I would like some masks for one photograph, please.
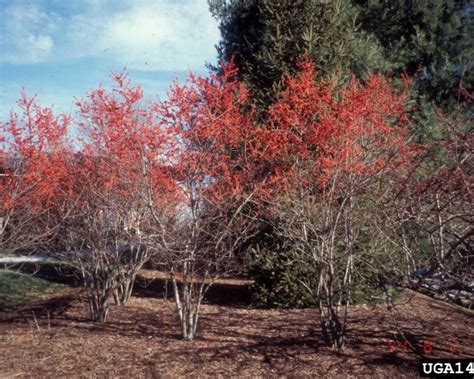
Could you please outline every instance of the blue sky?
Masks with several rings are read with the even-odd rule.
[[[108,84],[110,71],[120,71],[126,66],[134,83],[140,83],[148,96],[164,97],[173,77],[184,78],[189,70],[200,73],[206,73],[205,62],[216,63],[216,51],[215,46],[219,39],[218,23],[211,17],[206,0],[181,0],[176,1],[158,0],[0,0],[0,120],[5,121],[24,87],[29,95],[36,94],[42,106],[53,105],[56,111],[75,111],[72,102],[73,97],[81,97],[100,83]]]

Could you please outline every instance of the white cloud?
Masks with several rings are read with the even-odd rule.
[[[24,34],[15,36],[14,39],[19,47],[7,49],[3,57],[4,61],[11,63],[37,63],[46,60],[51,55],[54,45],[52,38],[48,35],[25,32]]]
[[[37,34],[38,35],[29,34],[27,39],[28,45],[28,49],[32,49],[35,53],[39,55],[43,55],[47,56],[51,51],[54,45],[53,41],[49,35]]]
[[[210,14],[206,0],[169,1],[165,0],[130,0],[114,1],[82,0],[79,6],[74,2],[67,6],[55,0],[15,0],[0,13],[0,26],[3,30],[0,39],[0,47],[3,52],[0,56],[0,60],[12,63],[32,63],[51,60],[55,61],[91,57],[107,60],[120,67],[127,66],[132,69],[151,70],[181,70],[202,67],[206,60],[215,60],[215,45],[219,38],[217,23]]]
[[[1,60],[11,63],[34,63],[48,59],[51,55],[55,44],[52,37],[53,33],[57,31],[58,22],[60,21],[60,17],[53,12],[48,14],[34,4],[25,4],[13,3],[2,11],[0,15],[2,18],[1,24],[2,30],[2,35],[0,38],[0,47],[3,51],[1,55]]]
[[[110,71],[120,70],[126,65],[133,73],[134,83],[142,83],[145,91],[152,97],[159,95],[164,98],[172,77],[176,75],[182,78],[186,69],[204,73],[204,62],[209,61],[214,62],[216,56],[215,45],[219,39],[218,25],[208,10],[207,0],[0,0],[0,118],[5,117],[13,106],[23,85],[32,93],[37,93],[42,104],[56,103],[57,109],[70,111],[72,95],[81,97],[88,89],[93,88],[101,81],[106,80]],[[25,63],[33,64],[23,68],[17,66]]]
[[[106,12],[98,12],[94,15],[79,15],[74,19],[70,29],[70,37],[83,47],[82,53],[99,56],[108,56],[115,60],[117,64],[144,70],[178,70],[187,69],[203,65],[205,60],[213,59],[215,55],[215,44],[219,38],[219,34],[216,21],[212,18],[208,10],[206,0],[192,0],[185,3],[172,3],[165,1],[154,0],[152,1],[132,1],[129,6],[114,13]]]
[[[31,46],[36,49],[42,51],[49,52],[52,48],[54,44],[50,36],[48,35],[43,35],[39,34],[41,35],[31,35],[28,37],[28,41]]]

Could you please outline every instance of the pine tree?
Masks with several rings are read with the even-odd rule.
[[[451,110],[455,105],[467,99],[474,89],[474,76],[472,72],[474,61],[474,26],[473,22],[474,8],[472,1],[466,0],[354,0],[359,13],[358,19],[363,30],[375,36],[382,47],[386,73],[397,76],[404,72],[415,77],[415,87],[418,93],[418,103],[431,102],[447,111]]]
[[[225,62],[233,56],[243,78],[263,104],[268,104],[280,90],[282,75],[294,73],[296,59],[307,53],[311,56],[321,74],[347,79],[351,72],[362,78],[368,73],[379,71],[396,78],[403,73],[413,76],[417,102],[420,108],[430,108],[426,105],[432,103],[448,112],[461,102],[472,99],[474,88],[474,76],[472,70],[474,63],[474,6],[470,0],[271,0],[209,0],[211,12],[219,20],[222,39],[218,46],[219,56]]]
[[[291,1],[271,0],[209,0],[210,8],[213,14],[220,22],[222,40],[218,46],[219,56],[224,61],[228,61],[232,56],[240,72],[241,78],[248,84],[261,106],[267,105],[275,99],[282,88],[282,78],[295,72],[297,59],[309,55],[316,64],[320,74],[343,80],[348,78],[351,72],[361,76],[380,68],[382,63],[381,52],[375,40],[366,33],[358,31],[356,23],[356,10],[351,4],[350,0],[298,0]]]

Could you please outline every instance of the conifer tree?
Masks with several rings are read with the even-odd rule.
[[[415,87],[418,93],[418,103],[431,102],[446,111],[450,111],[459,103],[468,100],[474,89],[474,76],[472,72],[474,61],[474,25],[473,21],[474,9],[472,2],[468,0],[452,1],[454,0],[353,0],[359,14],[358,18],[362,29],[376,37],[382,48],[386,73],[397,77],[403,72],[415,77]]]
[[[218,46],[219,56],[225,62],[233,56],[243,78],[263,104],[268,104],[281,89],[282,74],[292,74],[295,70],[295,59],[309,53],[321,73],[347,79],[350,72],[362,78],[368,73],[379,71],[396,78],[405,73],[415,77],[414,85],[418,105],[424,109],[430,102],[448,112],[461,102],[472,99],[474,88],[474,77],[472,68],[474,63],[474,7],[471,0],[298,0],[292,1],[270,0],[209,0],[210,10],[220,23],[222,39]]]
[[[225,62],[233,57],[236,65],[240,70],[240,74],[262,106],[267,105],[275,98],[282,88],[282,78],[295,72],[297,59],[309,54],[322,74],[341,80],[348,77],[351,72],[361,76],[380,68],[382,63],[380,50],[375,40],[365,33],[358,30],[356,22],[356,10],[349,0],[299,0],[291,1],[269,0],[209,0],[210,8],[213,14],[220,22],[222,40],[218,46],[219,58]]]

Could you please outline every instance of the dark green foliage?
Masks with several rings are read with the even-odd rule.
[[[282,87],[282,78],[287,74],[295,72],[297,59],[310,55],[323,75],[346,77],[352,72],[362,76],[368,72],[381,68],[381,56],[375,40],[363,32],[358,31],[356,27],[356,11],[349,0],[322,1],[318,0],[296,0],[292,1],[270,0],[257,1],[247,0],[209,0],[211,10],[220,23],[222,39],[218,47],[220,58],[227,62],[233,56],[242,78],[249,86],[257,100],[262,106],[267,105],[275,98]]]
[[[297,254],[288,247],[280,246],[275,246],[275,249],[261,248],[255,248],[252,252],[252,263],[249,274],[255,281],[251,288],[252,300],[256,306],[265,307],[292,308],[302,308],[311,306],[315,304],[313,297],[308,289],[302,284],[301,280],[304,280],[306,285],[316,282],[314,267],[298,260]]]
[[[387,249],[388,245],[385,240],[383,247],[375,243],[375,236],[366,235],[370,240],[361,245],[366,246],[375,245],[375,250],[381,250],[385,248],[384,252],[378,254],[374,251],[369,250],[356,256],[354,272],[354,283],[351,290],[351,304],[385,304],[398,299],[402,292],[397,286],[401,285],[403,281],[402,275],[403,269],[403,255],[397,254],[397,249]]]
[[[420,108],[427,108],[431,102],[448,111],[461,102],[472,99],[474,88],[473,66],[474,62],[474,7],[469,0],[296,0],[292,1],[270,0],[209,0],[211,11],[220,23],[222,39],[218,46],[219,57],[227,62],[233,56],[243,78],[262,105],[269,104],[281,89],[283,76],[295,71],[297,59],[309,53],[323,75],[337,76],[344,79],[351,73],[363,78],[368,72],[381,71],[398,79],[404,71],[415,78],[415,88],[414,95]],[[429,120],[421,117],[420,122],[429,124]]]
[[[309,289],[315,292],[317,279],[314,267],[298,259],[298,255],[290,248],[278,248],[274,250],[268,250],[257,248],[252,251],[252,266],[248,273],[255,281],[251,288],[252,300],[255,305],[260,307],[293,308],[303,308],[315,306],[315,300]],[[386,273],[382,275],[378,274],[367,267],[358,267],[356,271],[358,275],[351,291],[351,304],[385,304],[388,298],[392,301],[397,300],[403,291],[394,286],[396,279],[387,277]]]
[[[445,110],[450,110],[459,102],[467,100],[467,93],[474,91],[474,77],[472,73],[474,54],[474,36],[473,20],[474,8],[471,2],[467,0],[458,1],[448,0],[353,0],[359,11],[358,19],[363,30],[375,36],[381,45],[385,62],[385,72],[398,77],[403,71],[416,78],[415,84],[418,91],[419,101],[433,102]]]

